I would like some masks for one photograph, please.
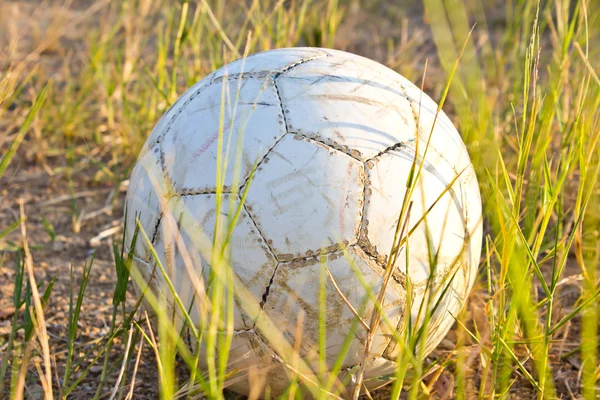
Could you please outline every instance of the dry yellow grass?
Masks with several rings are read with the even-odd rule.
[[[0,398],[149,398],[197,395],[201,389],[218,399],[225,377],[216,373],[215,382],[206,382],[207,375],[193,367],[194,353],[180,359],[163,350],[173,348],[177,333],[162,331],[158,337],[134,310],[139,306],[132,291],[125,292],[127,256],[113,251],[111,243],[121,244],[119,229],[130,169],[152,126],[179,94],[209,72],[247,52],[302,44],[346,49],[383,62],[418,83],[427,64],[424,89],[438,101],[449,88],[445,108],[460,129],[477,170],[485,204],[485,248],[478,284],[452,332],[423,364],[412,354],[406,354],[405,383],[370,394],[374,397],[439,398],[598,398],[598,328],[600,197],[599,171],[600,103],[600,4],[590,0],[557,0],[538,3],[529,0],[489,1],[424,0],[423,4],[406,1],[295,0],[223,0],[179,2],[153,1],[0,1]],[[310,390],[315,396],[328,397],[335,386],[325,382]],[[464,43],[464,52],[450,85],[445,86]],[[296,396],[302,397],[302,387],[292,385]],[[115,287],[120,301],[112,302]]]

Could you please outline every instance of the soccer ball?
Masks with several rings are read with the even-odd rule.
[[[305,372],[318,375],[320,359],[331,369],[342,353],[340,380],[347,386],[362,365],[366,387],[378,386],[394,371],[401,346],[397,342],[409,326],[414,333],[428,321],[418,345],[422,355],[431,352],[449,331],[475,280],[482,243],[481,202],[477,180],[463,141],[450,120],[428,96],[404,77],[376,62],[346,52],[316,48],[291,48],[262,52],[228,64],[195,84],[166,112],[148,138],[132,174],[126,202],[126,243],[131,244],[137,221],[149,240],[139,235],[133,246],[134,263],[150,293],[164,301],[191,350],[198,345],[168,284],[172,285],[196,328],[207,330],[211,313],[210,294],[218,280],[225,293],[233,294],[233,308],[221,303],[217,337],[224,338],[228,319],[231,338],[228,369],[250,374],[263,373],[272,393],[281,393],[297,371],[286,357],[295,351]],[[383,317],[365,350],[375,302],[383,283],[390,256],[395,260],[381,305]],[[234,379],[230,387],[245,394],[250,390],[249,379]],[[200,343],[202,364],[207,345]],[[326,343],[319,343],[324,326]],[[144,285],[137,282],[138,292],[144,292]]]

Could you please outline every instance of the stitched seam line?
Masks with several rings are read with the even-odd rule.
[[[164,213],[160,212],[154,227],[151,239],[151,243],[154,247],[156,237],[157,237],[158,232],[159,228],[163,215],[163,214]]]
[[[181,188],[181,193],[177,194],[181,197],[191,196],[198,195],[215,195],[217,190],[213,189],[197,189],[183,188],[182,190]],[[227,195],[236,194],[227,186],[225,186],[221,192],[223,194]]]
[[[325,256],[344,252],[348,248],[357,244],[355,241],[351,242],[346,240],[316,251],[312,254],[304,256],[296,257],[288,255],[279,255],[278,261],[284,263],[297,263],[297,266],[301,266],[308,262],[319,262],[319,258]]]
[[[400,86],[404,95],[409,103],[409,105],[411,109],[415,123],[415,140],[418,140],[419,136],[419,130],[420,126],[419,121],[419,114],[415,108],[413,103],[408,95],[408,93],[404,84],[400,83],[399,84]]]
[[[405,148],[416,139],[408,139],[410,140],[399,142],[386,148],[367,160],[365,161],[370,161],[375,159],[391,151],[393,151],[401,148]]]
[[[360,158],[361,154],[358,150],[352,150],[347,146],[338,144],[319,137],[318,134],[312,133],[303,133],[296,131],[289,131],[289,133],[314,142],[319,143],[327,147],[344,154],[360,162],[363,162]]]
[[[313,60],[318,59],[324,58],[328,57],[328,54],[324,53],[324,54],[308,57],[300,60],[294,63],[288,65],[282,68],[281,71],[276,74],[275,79],[276,79],[281,75],[302,64],[307,63]]]
[[[262,239],[267,247],[270,254],[276,262],[278,262],[277,258],[268,240],[262,232],[260,227],[256,221],[253,217],[249,209],[246,204],[243,204],[244,211],[246,212],[250,220],[256,229],[259,235]],[[263,310],[264,305],[265,305],[272,285],[274,280],[274,277],[279,267],[279,262],[275,267],[272,274],[270,279],[261,296],[261,300],[259,304],[261,310]],[[255,322],[254,320],[253,326],[255,326]]]

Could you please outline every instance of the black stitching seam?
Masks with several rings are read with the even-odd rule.
[[[357,241],[350,242],[348,241],[341,241],[343,242],[336,243],[324,249],[319,250],[310,255],[305,256],[297,257],[286,258],[279,260],[279,262],[289,264],[296,264],[293,266],[298,267],[313,263],[320,262],[321,258],[329,256],[330,261],[338,257],[333,257],[331,256],[343,252],[347,249],[353,246],[357,245]]]
[[[288,133],[299,137],[305,139],[321,144],[327,147],[344,154],[362,163],[362,161],[359,157],[362,155],[359,151],[350,149],[347,145],[341,145],[334,141],[330,141],[326,139],[318,137],[318,134],[312,133],[305,133],[294,131],[289,131]]]
[[[279,268],[279,263],[274,269],[273,273],[270,279],[268,284],[265,289],[262,295],[261,300],[259,304],[261,310],[263,310],[269,295],[270,289],[274,281],[274,277],[278,268]]]
[[[360,242],[357,244],[363,252],[372,260],[378,265],[382,268],[384,273],[387,265],[387,256],[385,262],[381,262],[381,260],[367,249],[364,248]],[[406,291],[406,278],[405,274],[401,271],[396,268],[392,273],[392,277],[395,281],[397,283]]]
[[[290,70],[300,65],[311,61],[317,59],[326,58],[330,56],[328,54],[323,52],[323,54],[304,58],[299,60],[296,62],[288,65],[282,68],[280,72],[276,73],[274,78],[276,79],[281,75]]]
[[[194,189],[182,188],[180,193],[178,193],[178,196],[182,197],[198,195],[216,195],[216,190],[214,189],[206,189],[208,188],[200,189]],[[220,192],[225,195],[231,195],[235,193],[227,186],[224,186],[222,191]]]
[[[253,217],[249,209],[244,202],[243,207],[253,225],[267,247],[271,255],[272,255],[276,262],[278,262],[277,258],[273,250],[270,245],[268,240],[262,232],[259,226]],[[277,264],[274,269],[272,275],[266,288],[261,297],[260,308],[262,310],[268,296],[270,288],[273,282],[275,274],[280,264]]]
[[[279,75],[274,75],[276,76],[271,77],[271,83],[273,84],[277,98],[279,103],[281,115],[285,128],[285,133],[289,133],[288,126],[288,121],[287,119],[285,110],[283,106],[283,102],[281,97],[279,88],[277,84],[276,80]]]
[[[155,240],[157,236],[159,227],[160,224],[163,216],[163,212],[161,211],[158,216],[157,220],[154,227],[151,239],[151,244],[153,245],[155,244]]]
[[[279,70],[270,71],[268,70],[264,70],[249,72],[241,72],[230,74],[226,73],[220,76],[212,78],[210,82],[211,84],[221,82],[225,80],[231,80],[251,78],[265,78],[271,76],[276,78],[280,75],[294,68],[299,65],[306,63],[315,59],[317,59],[329,57],[329,55],[324,52],[323,54],[304,58],[297,61],[291,64],[285,66]]]
[[[262,158],[257,162],[255,171],[258,171],[262,164],[265,160],[274,147],[286,136],[285,132],[281,137],[276,140],[266,151]],[[240,192],[241,194],[244,190],[245,185],[247,184],[250,178],[250,173],[248,173],[248,176],[246,176],[240,186]]]
[[[419,113],[415,110],[414,105],[409,96],[405,86],[401,83],[399,83],[401,89],[408,102],[412,112],[415,123],[415,140],[418,140],[419,136],[419,130],[420,126],[419,121]]]
[[[407,147],[407,145],[415,140],[419,140],[417,139],[409,139],[409,140],[396,143],[393,145],[386,148],[378,153],[367,160],[365,161],[371,161],[391,151],[393,151],[402,148]]]
[[[262,71],[254,72],[243,72],[231,74],[226,74],[213,78],[210,83],[218,83],[222,82],[226,80],[229,81],[238,79],[259,78],[266,78],[272,73],[266,69]]]
[[[262,232],[259,225],[257,223],[251,213],[251,209],[245,202],[243,205],[244,210],[247,214],[250,220],[256,229],[259,235],[263,240],[272,256],[277,262],[277,259],[275,255],[275,253],[271,247],[269,242]]]
[[[358,245],[365,254],[385,270],[385,267],[387,263],[387,256],[380,254],[375,247],[371,243],[368,237],[368,220],[365,220],[366,211],[366,207],[369,201],[368,198],[372,191],[373,190],[369,187],[371,183],[368,172],[373,166],[373,160],[368,160],[364,162],[364,168],[366,177],[364,186],[362,218],[361,218],[358,236]],[[393,274],[395,280],[404,287],[403,283],[396,278]]]

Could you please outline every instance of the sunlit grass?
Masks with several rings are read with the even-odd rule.
[[[424,0],[443,76],[426,73],[423,81],[436,90],[439,105],[450,106],[477,173],[483,197],[486,234],[476,295],[483,299],[482,318],[475,318],[467,311],[457,315],[457,347],[438,359],[424,361],[419,339],[427,335],[428,319],[436,305],[424,304],[424,324],[417,330],[407,317],[394,337],[400,348],[389,397],[427,397],[443,370],[455,375],[454,394],[467,398],[466,360],[476,351],[481,379],[475,393],[481,398],[504,397],[518,384],[532,388],[541,399],[557,397],[556,359],[558,342],[569,340],[581,361],[581,381],[568,384],[588,400],[598,397],[598,295],[600,200],[600,82],[597,75],[600,38],[600,11],[594,2],[558,0],[539,4],[526,0],[506,1],[500,31],[494,28],[486,0],[472,2]],[[98,2],[69,24],[54,23],[47,38],[34,45],[28,58],[16,59],[12,42],[1,53],[9,63],[0,65],[0,122],[17,121],[0,159],[0,183],[10,183],[10,165],[25,141],[36,145],[34,152],[52,174],[63,176],[70,184],[74,232],[78,232],[82,216],[75,201],[72,177],[83,166],[94,165],[97,181],[112,183],[117,193],[154,124],[184,90],[215,69],[239,57],[262,50],[299,45],[336,47],[337,32],[352,5],[346,1],[329,0],[228,2],[217,0],[171,4],[154,0]],[[299,343],[288,343],[232,271],[227,246],[247,193],[238,193],[240,202],[220,203],[226,168],[232,168],[239,183],[241,141],[234,141],[226,118],[236,113],[236,100],[223,90],[219,141],[216,210],[227,210],[228,220],[217,219],[212,239],[196,231],[185,208],[168,201],[163,207],[166,236],[185,255],[181,234],[187,234],[213,267],[207,282],[183,256],[195,292],[200,325],[193,324],[192,305],[181,302],[171,281],[173,265],[153,253],[153,261],[170,290],[163,298],[152,293],[134,267],[132,244],[121,242],[112,249],[117,278],[109,333],[87,350],[78,341],[78,322],[93,262],[84,265],[81,277],[72,270],[65,364],[57,371],[51,360],[54,351],[44,330],[44,308],[53,292],[53,281],[36,284],[25,228],[13,266],[4,260],[0,266],[16,271],[10,332],[0,337],[0,397],[23,398],[28,382],[39,380],[46,398],[67,397],[76,390],[94,365],[103,366],[94,397],[102,399],[109,377],[121,376],[110,392],[116,398],[126,398],[135,375],[124,367],[136,359],[143,343],[156,357],[161,398],[205,396],[221,399],[229,382],[254,371],[227,371],[232,336],[234,299],[242,301],[277,354],[291,381],[285,398],[357,396],[362,388],[362,372],[357,368],[358,384],[344,393],[351,384],[340,368],[356,329],[395,328],[381,307],[382,295],[373,292],[356,266],[351,266],[368,295],[358,313],[373,311],[369,320],[356,319],[333,366],[328,368],[323,357],[327,344],[325,294],[335,282],[323,267],[319,279],[319,354],[316,361],[298,356]],[[69,28],[85,25],[83,47],[63,55],[60,79],[33,61]],[[567,265],[577,265],[582,276],[579,300],[563,309],[561,292]],[[402,208],[393,252],[396,257],[409,257],[402,225],[411,209],[408,201]],[[130,277],[150,307],[150,321],[139,310],[141,299],[126,306]],[[18,221],[0,228],[0,241],[27,225],[25,210]],[[413,193],[420,166],[416,162],[406,191]],[[387,62],[399,66],[404,60],[391,48]],[[58,154],[66,158],[65,166],[56,166],[45,160]],[[182,336],[189,327],[196,347],[189,349]],[[135,238],[151,245],[150,232],[138,231]],[[576,320],[581,329],[575,335],[564,330]],[[178,377],[179,362],[189,371],[185,378]],[[262,392],[264,383],[256,378],[257,392]],[[125,350],[116,355],[117,338]],[[407,305],[413,303],[409,280]]]

